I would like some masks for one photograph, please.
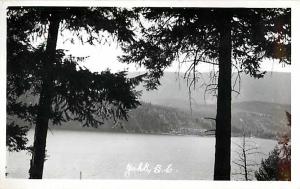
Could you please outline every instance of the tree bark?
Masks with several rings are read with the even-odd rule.
[[[30,179],[41,179],[43,175],[44,162],[45,160],[46,143],[48,127],[48,124],[51,112],[51,106],[53,95],[53,86],[54,88],[53,79],[53,73],[52,71],[55,60],[56,47],[60,20],[57,12],[52,11],[50,15],[49,22],[49,26],[47,42],[46,48],[45,52],[46,56],[45,60],[43,60],[44,76],[42,80],[42,87],[40,95],[38,112],[37,115],[35,130],[34,142],[32,154],[32,158],[30,164],[30,168],[29,172],[30,176]]]
[[[218,24],[217,28],[220,34],[219,53],[219,66],[218,89],[217,105],[216,126],[216,136],[215,155],[214,176],[214,180],[230,180],[230,167],[231,160],[230,156],[231,150],[231,69],[231,53],[232,49],[231,32],[231,17],[230,10],[224,10],[224,8],[222,12],[220,9],[220,15],[218,20],[219,24]]]

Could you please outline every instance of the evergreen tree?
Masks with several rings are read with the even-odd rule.
[[[278,171],[279,173],[278,167],[279,157],[279,153],[278,149],[274,149],[273,151],[269,153],[269,157],[266,159],[261,161],[261,166],[257,172],[255,172],[255,176],[258,181],[272,181],[278,180]]]
[[[134,63],[145,66],[148,70],[147,88],[154,89],[159,84],[159,79],[163,74],[164,69],[168,67],[174,62],[188,65],[185,76],[189,81],[189,86],[195,85],[199,76],[197,72],[197,66],[201,66],[201,64],[211,64],[217,67],[217,72],[212,75],[211,82],[207,87],[207,91],[217,91],[216,138],[216,145],[214,175],[215,180],[230,180],[231,118],[231,99],[232,85],[232,66],[238,73],[244,72],[256,78],[262,78],[265,72],[260,72],[260,62],[268,58],[273,58],[277,59],[282,63],[290,64],[290,9],[219,8],[137,8],[135,11],[140,12],[141,19],[140,26],[140,38],[129,44],[124,49],[127,54],[119,58],[126,63]]]
[[[262,181],[278,180],[285,181],[290,181],[291,179],[291,143],[290,139],[291,115],[289,112],[286,112],[287,122],[288,131],[280,134],[278,139],[278,143],[274,150],[270,153],[268,158],[264,160],[261,161],[261,165],[258,171],[255,172],[255,176],[257,180]]]
[[[83,125],[96,127],[101,124],[107,119],[127,119],[129,110],[135,108],[139,105],[138,98],[139,93],[133,89],[142,79],[141,75],[130,79],[126,78],[126,72],[113,73],[106,71],[99,73],[93,73],[78,64],[86,58],[82,57],[66,56],[63,50],[56,49],[59,32],[63,30],[69,30],[73,35],[70,40],[78,39],[83,43],[98,44],[109,38],[117,40],[120,44],[132,41],[134,34],[131,29],[130,19],[135,16],[132,12],[122,8],[64,7],[9,7],[7,17],[7,120],[13,120],[17,117],[24,121],[24,124],[35,124],[34,144],[32,150],[32,158],[29,171],[31,179],[38,179],[42,178],[45,156],[47,132],[49,120],[56,124],[72,120],[81,121]],[[20,126],[11,121],[7,125],[7,145],[12,149],[25,149],[26,140],[26,125]],[[35,48],[30,38],[42,40],[47,40],[39,46]],[[35,97],[28,100],[28,96]],[[107,33],[102,36],[101,32]]]

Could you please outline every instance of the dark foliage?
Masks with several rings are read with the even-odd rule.
[[[289,181],[291,180],[291,147],[290,134],[290,130],[288,132],[280,133],[278,140],[278,144],[274,150],[269,154],[269,157],[261,162],[261,166],[257,172],[255,172],[255,176],[257,180],[264,181],[272,180]],[[286,112],[287,123],[287,127],[289,127],[290,129],[291,124],[291,114],[288,112]]]
[[[25,150],[27,149],[26,145],[28,141],[27,137],[26,139],[26,134],[29,128],[26,126],[22,126],[18,125],[13,122],[9,124],[7,124],[6,129],[6,135],[7,135],[6,139],[6,143],[9,151],[16,151]]]
[[[279,153],[278,149],[274,149],[270,154],[269,152],[269,157],[261,162],[261,166],[257,172],[255,172],[255,176],[257,180],[262,181],[267,181],[278,180],[278,171],[279,173],[278,167],[279,157]]]
[[[49,119],[54,124],[60,124],[67,121],[74,120],[83,122],[85,126],[97,127],[108,119],[128,119],[128,111],[135,108],[140,104],[138,100],[139,92],[133,88],[143,80],[142,76],[128,79],[126,72],[112,73],[108,70],[100,73],[93,73],[78,65],[88,57],[66,56],[63,49],[55,49],[57,40],[51,41],[49,37],[58,38],[49,34],[57,29],[61,31],[68,30],[74,35],[68,39],[72,42],[79,38],[80,43],[99,44],[108,43],[117,40],[121,46],[123,42],[129,42],[133,40],[134,33],[131,29],[130,19],[135,16],[133,12],[125,9],[108,7],[104,8],[82,7],[9,7],[7,14],[7,117],[14,117],[8,120],[7,127],[7,145],[10,150],[24,150],[27,141],[26,134],[26,126],[14,126],[13,119],[21,119],[26,124],[35,125],[39,116],[47,124]],[[51,32],[49,27],[54,21],[59,23]],[[47,97],[41,98],[42,91],[47,91]],[[45,100],[50,101],[49,107],[45,105]],[[35,127],[43,127],[47,129],[47,125],[39,125]],[[53,59],[49,53],[54,52]],[[50,112],[40,112],[48,109]],[[33,153],[38,152],[34,147]],[[46,42],[48,34],[48,45]],[[42,133],[36,134],[40,137]]]
[[[149,71],[147,87],[154,88],[159,83],[159,79],[163,74],[163,70],[172,64],[172,62],[177,61],[181,64],[186,64],[190,66],[187,71],[187,78],[192,78],[197,70],[194,68],[202,64],[209,64],[218,65],[219,57],[218,51],[220,35],[217,29],[219,22],[219,17],[229,11],[232,15],[231,21],[232,27],[232,56],[235,61],[231,63],[239,70],[249,74],[254,77],[259,78],[263,76],[265,72],[260,72],[260,62],[266,58],[274,58],[283,63],[290,64],[290,57],[291,47],[290,38],[291,26],[290,21],[291,9],[251,9],[247,8],[233,9],[201,8],[137,8],[146,21],[140,21],[140,30],[142,37],[133,43],[130,43],[124,50],[128,53],[119,59],[126,63],[133,62],[146,67]]]

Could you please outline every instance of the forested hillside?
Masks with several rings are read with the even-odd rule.
[[[148,103],[143,103],[140,107],[130,112],[130,117],[128,121],[122,121],[115,125],[111,121],[107,121],[104,125],[96,129],[92,128],[82,128],[82,124],[74,122],[69,122],[61,126],[55,126],[54,129],[73,129],[97,131],[126,132],[133,133],[171,134],[188,135],[209,135],[214,133],[208,130],[214,130],[214,120],[210,119],[215,117],[215,105],[200,105],[201,109],[190,111],[174,108],[155,105]],[[290,111],[290,105],[284,105],[271,103],[255,102],[245,102],[241,103],[237,103],[233,104],[232,127],[232,134],[235,136],[241,136],[243,128],[244,127],[249,136],[252,136],[264,138],[275,138],[278,132],[285,128],[286,120],[285,111]]]
[[[197,89],[197,93],[193,92],[193,98],[190,105],[187,91],[188,90],[182,79],[176,80],[177,77],[175,73],[167,73],[162,80],[162,85],[155,91],[143,91],[141,98],[142,105],[130,112],[128,121],[121,121],[114,125],[112,121],[108,121],[103,125],[96,129],[92,128],[83,128],[82,123],[72,121],[63,123],[61,126],[51,126],[50,129],[71,129],[99,131],[161,134],[206,135],[214,133],[205,131],[209,130],[213,130],[215,126],[214,119],[216,116],[216,106],[213,102],[213,97],[208,95],[207,99],[211,99],[205,104],[203,100],[203,89]],[[290,73],[272,73],[259,80],[242,76],[241,93],[238,97],[233,95],[234,102],[232,105],[232,134],[238,136],[242,134],[243,126],[249,135],[266,138],[274,138],[280,130],[285,128],[286,122],[285,111],[291,111],[290,100]],[[30,103],[35,104],[39,98],[31,96],[24,96],[19,100],[25,103]],[[144,89],[140,85],[139,90]]]

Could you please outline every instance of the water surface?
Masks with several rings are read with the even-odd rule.
[[[45,163],[43,178],[57,178],[80,179],[80,171],[82,179],[185,179],[213,180],[213,177],[215,137],[183,136],[152,135],[138,134],[110,133],[99,132],[55,130],[48,133],[47,144],[47,159]],[[6,156],[7,158],[7,166],[8,178],[28,178],[30,155],[25,152],[8,152]],[[260,152],[267,154],[275,147],[277,141],[262,139],[253,139],[258,147]],[[238,147],[233,143],[240,143],[241,138],[234,137],[232,140],[232,160],[236,160]],[[267,156],[261,153],[253,156],[254,160],[260,163],[260,159]],[[33,138],[33,131],[29,131],[28,136],[30,140],[29,144],[32,144]],[[238,168],[232,163],[232,172],[237,172]],[[233,175],[232,179],[241,179],[239,175]]]

